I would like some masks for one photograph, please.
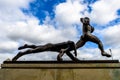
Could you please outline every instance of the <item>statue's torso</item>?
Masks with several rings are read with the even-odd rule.
[[[93,31],[93,27],[89,25],[83,25],[83,35],[86,34],[91,34]]]

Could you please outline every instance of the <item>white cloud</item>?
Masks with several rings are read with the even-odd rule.
[[[104,38],[105,42],[105,45],[108,45],[114,47],[120,47],[119,44],[120,46],[120,35],[119,37],[120,31],[120,24],[112,26],[110,26],[100,31],[98,31],[100,35],[101,34]]]
[[[13,56],[15,56],[15,54],[3,53],[5,54],[1,53],[0,54],[0,64],[4,62],[3,61],[7,60],[8,59],[12,59]]]
[[[79,0],[67,0],[67,2],[61,3],[57,5],[56,4],[55,13],[55,19],[53,20],[50,19],[48,15],[43,23],[45,24],[39,25],[39,20],[35,17],[31,15],[26,15],[22,12],[20,8],[29,8],[29,3],[34,0],[11,0],[13,1],[7,0],[0,0],[0,46],[0,62],[8,58],[10,58],[10,59],[17,54],[17,47],[24,44],[24,43],[28,43],[33,44],[33,43],[38,44],[43,44],[51,42],[51,43],[55,43],[71,40],[75,41],[77,36],[77,31],[73,24],[80,24],[79,18],[85,16],[80,12],[84,12],[87,9],[86,4],[82,4]],[[118,0],[114,1],[110,0],[111,2],[109,5],[107,2],[109,0],[104,1],[105,0],[100,0],[102,1],[98,1],[91,5],[93,9],[93,10],[90,15],[93,21],[99,24],[105,24],[112,20],[117,18],[116,12],[119,8],[119,5],[115,5],[116,4]],[[100,34],[104,33],[103,35],[105,38],[105,40],[109,40],[109,41],[105,43],[111,45],[118,45],[120,37],[117,36],[118,33],[119,35],[119,25],[117,25],[112,27],[112,26],[101,31]],[[79,50],[78,51],[79,55],[78,56],[79,59],[83,58],[88,59],[105,59],[107,58],[102,58],[101,54],[98,53],[100,53],[96,48],[94,49],[89,49],[83,48]],[[51,53],[45,53],[35,54],[33,58],[33,54],[24,56],[19,59],[22,60],[25,58],[25,60],[37,60],[35,59],[42,60],[47,60],[47,59],[51,60],[56,59],[56,55],[59,53],[55,53],[49,52]],[[115,47],[117,48],[112,49],[116,59],[120,57],[117,57],[118,54],[119,56],[118,51],[119,47]],[[100,7],[103,3],[103,9],[98,9],[100,8],[96,5],[100,5]],[[58,24],[56,29],[54,26],[54,21]],[[116,6],[115,7],[111,7],[114,5]],[[110,15],[110,10],[112,10]],[[67,56],[63,57],[66,58],[66,57]],[[111,37],[112,34],[112,39]]]
[[[0,41],[0,50],[1,48],[0,52],[4,52],[2,53],[7,52],[12,52],[18,48],[18,43],[13,41],[9,41],[11,40],[7,41]]]
[[[119,24],[112,26],[108,26],[105,28],[101,30],[98,30],[97,33],[102,35],[104,39],[104,46],[107,46],[107,49],[112,49],[113,57],[115,59],[119,59],[120,57],[120,53],[119,55],[120,49],[120,35],[119,37],[120,31],[120,24]],[[110,53],[110,52],[109,51],[109,53]]]
[[[86,9],[86,6],[82,4],[81,4],[79,0],[73,0],[75,1],[70,0],[66,0],[68,1],[64,3],[60,3],[60,4],[56,6],[55,13],[56,14],[55,17],[58,23],[64,25],[68,26],[67,25],[75,24],[79,24],[79,23],[80,19],[79,21],[80,17],[84,16],[80,13]]]
[[[29,7],[29,3],[35,0],[16,0],[18,1],[14,0],[0,0],[0,8],[10,8],[11,7],[12,8],[22,8],[22,7],[24,8],[28,8]],[[8,7],[8,6],[9,6],[9,7]]]
[[[43,53],[39,53],[33,54],[25,55],[19,58],[18,60],[28,60],[28,61],[32,60],[36,61],[37,60],[47,60],[45,61],[50,60],[57,60],[57,57],[58,53],[54,52],[41,52]]]
[[[19,52],[17,50],[18,46],[23,45],[25,43],[32,43],[30,44],[36,43],[43,44],[51,42],[54,43],[66,41],[70,39],[74,40],[74,38],[76,34],[76,29],[73,27],[68,28],[70,29],[56,29],[55,30],[54,25],[50,24],[49,23],[50,20],[46,19],[45,24],[39,25],[39,20],[35,17],[31,15],[26,15],[22,12],[20,8],[29,8],[28,4],[32,1],[30,0],[16,0],[9,2],[9,0],[1,0],[0,3],[1,4],[6,4],[4,5],[0,5],[1,6],[0,9],[0,43],[1,43],[0,47],[1,57],[0,55],[1,61],[6,59],[2,59],[4,58],[8,59],[7,58],[15,56],[15,52]],[[48,59],[48,54],[45,54],[44,56],[45,58],[40,58],[42,59],[46,59],[47,56]],[[55,56],[53,53],[49,59],[53,58],[56,59],[52,56]],[[19,1],[19,5],[18,3]],[[69,36],[68,34],[69,32]],[[33,59],[35,59],[34,57]]]
[[[112,49],[113,59],[119,59],[120,62],[120,56],[119,51],[120,53],[120,48],[114,48]]]
[[[29,8],[29,3],[33,1],[34,0],[0,0],[0,17],[2,21],[6,21],[11,22],[18,20],[24,20],[28,17],[27,16],[26,17],[20,9],[21,8]]]
[[[107,24],[111,21],[119,17],[117,14],[117,10],[119,10],[120,9],[120,5],[118,4],[120,4],[120,0],[99,0],[94,3],[90,5],[92,9],[92,12],[89,14],[87,15],[90,16],[91,20],[96,23],[99,24],[103,25],[106,24]]]
[[[59,42],[67,40],[73,36],[75,35],[75,30],[72,28],[70,28],[66,30],[59,30],[54,28],[54,26],[50,25],[43,25],[45,24],[41,25],[38,25],[37,21],[39,21],[34,19],[30,19],[26,22],[23,22],[19,21],[21,22],[16,22],[16,23],[7,27],[6,25],[5,29],[7,33],[6,32],[7,37],[13,40],[18,40],[22,39],[26,41],[29,41],[33,43],[49,42],[55,42],[53,43],[58,42]],[[68,34],[69,32],[69,36]]]
[[[100,51],[99,48],[95,47],[97,48],[82,48],[78,50],[78,56],[77,56],[80,60],[84,60],[82,59],[87,60],[110,60],[112,58],[108,58],[104,56],[102,56]],[[105,51],[110,54],[110,53],[107,48]],[[117,57],[117,59],[118,59],[118,58]]]

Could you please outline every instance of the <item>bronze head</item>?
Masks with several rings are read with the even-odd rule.
[[[83,24],[87,24],[87,26],[90,22],[90,19],[87,17],[83,17],[85,18],[80,18],[80,20]]]

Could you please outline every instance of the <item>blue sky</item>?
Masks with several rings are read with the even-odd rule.
[[[54,9],[55,11],[55,6],[61,3],[63,3],[67,1],[65,0],[34,0],[33,2],[29,3],[29,8],[27,9],[23,8],[21,9],[25,14],[30,15],[31,15],[31,14],[39,19],[41,25],[42,24],[43,24],[44,19],[45,21],[46,16],[50,15],[48,16],[52,19],[54,19],[55,15]],[[96,2],[97,1],[99,0],[82,0],[84,1],[80,1],[82,2],[80,3],[87,4],[87,8],[89,13],[91,13],[92,9],[90,5]],[[103,29],[106,25],[110,25],[119,24],[120,20],[120,18],[117,18],[111,21],[105,25],[101,25],[103,26]],[[117,15],[120,15],[120,9],[117,10]],[[96,26],[96,23],[92,24]]]
[[[55,11],[55,6],[61,3],[63,3],[67,1],[65,0],[36,0],[34,1],[29,4],[29,8],[27,9],[22,8],[22,11],[27,15],[31,15],[31,14],[39,19],[40,23],[41,24],[45,24],[43,23],[46,17],[47,16],[48,16],[52,19],[56,18],[55,17],[55,14],[54,9]],[[91,12],[92,9],[91,8],[89,5],[94,3],[96,0],[85,0],[80,3],[87,4],[88,12]],[[93,48],[97,46],[93,44],[94,43],[89,42],[87,44],[86,42],[86,47],[93,47]],[[80,30],[80,36],[82,34]],[[79,27],[81,26],[76,26]]]
[[[19,51],[16,49],[20,46],[26,43],[40,45],[40,44],[53,43],[63,42],[69,40],[71,40],[75,42],[75,43],[79,40],[81,35],[82,35],[82,26],[80,21],[78,20],[82,17],[88,16],[91,20],[91,24],[95,29],[96,30],[92,33],[95,35],[103,42],[105,50],[108,52],[110,47],[113,51],[115,60],[120,58],[120,54],[118,54],[120,50],[120,40],[119,42],[120,36],[119,37],[120,31],[120,1],[118,0],[1,0],[0,3],[0,55],[0,62],[1,62],[8,58],[12,59]],[[78,53],[79,53],[77,57],[80,59],[84,58],[89,59],[109,59],[101,56],[99,49],[98,49],[96,44],[89,42],[87,43],[86,43],[84,47],[78,49]],[[24,60],[22,59],[29,60],[52,60],[56,59],[57,53],[51,55],[52,52],[50,52],[45,54],[41,53],[33,55],[27,55],[20,58],[20,60]],[[65,59],[69,57],[65,56],[64,56]]]
[[[36,0],[32,2],[28,5],[30,6],[29,9],[22,8],[22,11],[26,14],[31,14],[37,17],[40,21],[41,22],[45,20],[46,15],[50,14],[49,15],[51,19],[52,17],[52,20],[55,16],[54,10],[55,6],[61,3],[63,3],[67,1],[65,0]],[[98,0],[84,0],[80,3],[87,4],[88,4],[87,7],[88,7],[88,11],[91,12],[92,9],[90,8],[92,7],[88,6],[96,1]]]
[[[67,2],[66,0],[35,0],[29,4],[29,8],[28,9],[22,8],[22,11],[27,15],[31,15],[31,14],[37,18],[39,19],[40,23],[41,24],[45,24],[43,23],[45,20],[46,16],[49,16],[51,20],[55,18],[55,14],[54,9],[55,11],[55,6],[56,6],[62,3]],[[104,25],[100,25],[101,27],[100,28],[98,27],[100,26],[95,23],[92,23],[93,26],[97,28],[101,29],[102,29],[108,25],[108,26],[111,25],[119,24],[119,22],[120,18],[116,18],[118,19],[113,20],[108,23]],[[86,10],[90,13],[91,13],[92,9],[90,5],[96,2],[97,1],[99,0],[84,0],[80,2],[83,4],[87,4],[87,9],[89,10]],[[86,47],[91,47],[95,48],[96,46],[90,42],[89,41],[86,45]],[[120,15],[120,10],[117,10],[117,15]],[[79,25],[76,27],[81,27]],[[83,34],[81,33],[81,31],[79,35]],[[99,34],[98,36],[100,37]]]

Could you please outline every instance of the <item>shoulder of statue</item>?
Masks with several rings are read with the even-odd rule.
[[[69,40],[66,42],[71,43],[75,43],[73,41]]]

